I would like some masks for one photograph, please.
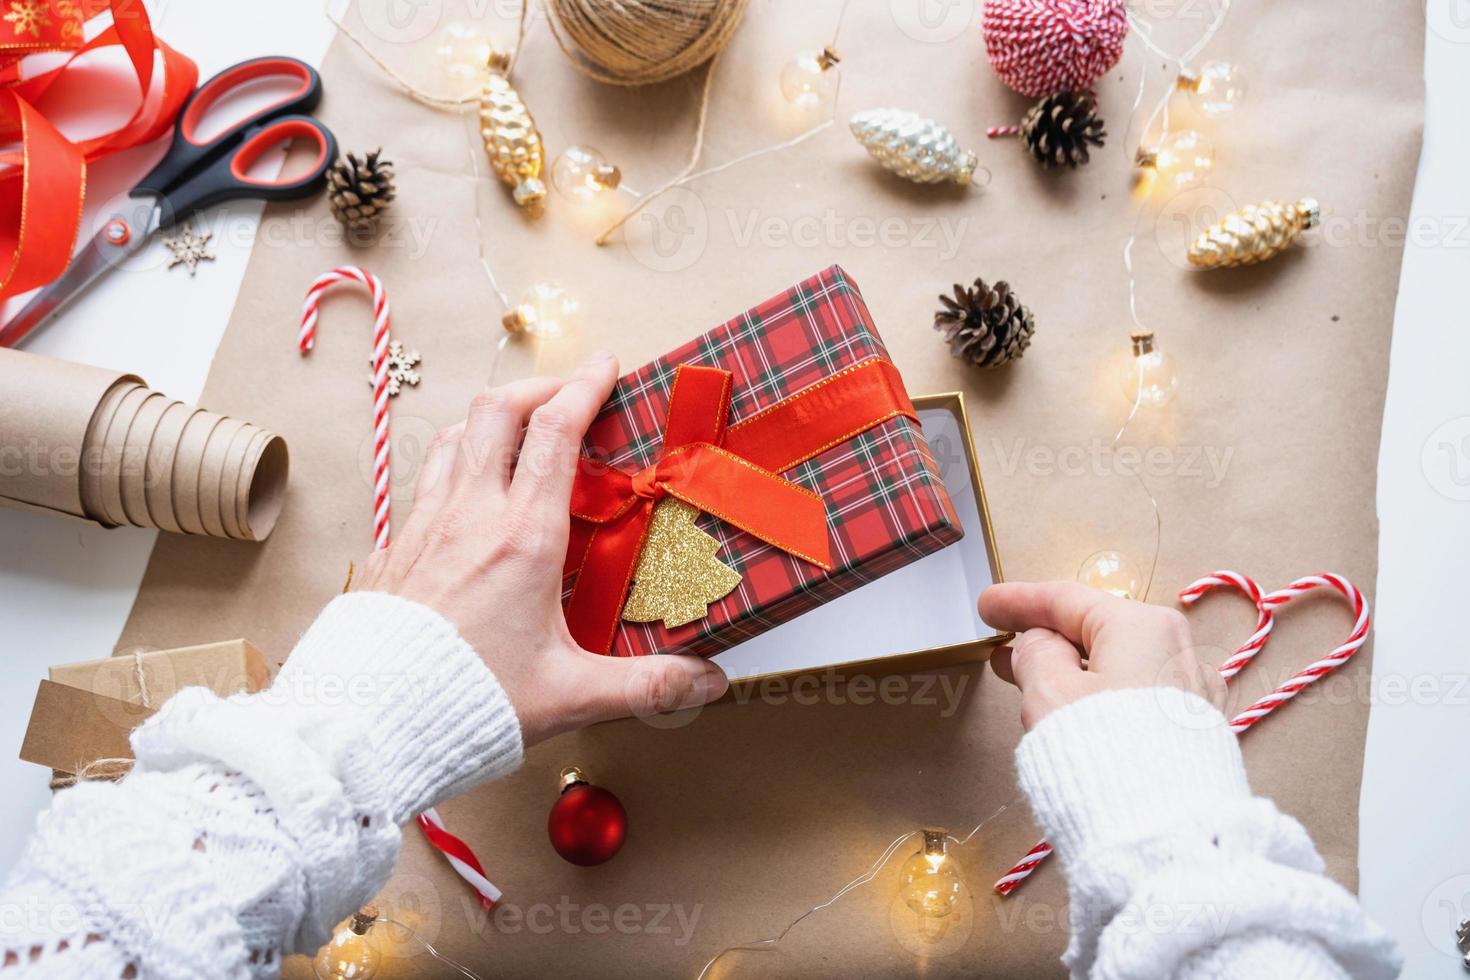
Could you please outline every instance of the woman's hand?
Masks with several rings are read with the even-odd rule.
[[[355,588],[392,593],[431,607],[453,623],[499,679],[516,709],[527,745],[597,721],[699,705],[723,695],[728,683],[719,668],[701,658],[685,656],[613,658],[579,649],[570,635],[561,606],[562,569],[569,536],[569,504],[581,441],[617,379],[618,366],[611,354],[602,353],[585,362],[568,381],[535,377],[478,394],[465,421],[438,434],[430,446],[410,516],[391,546],[370,556]]]
[[[1219,707],[1223,703],[1225,686],[1217,671],[1196,659],[1189,624],[1179,611],[1124,599],[1072,582],[996,584],[985,590],[978,601],[981,616],[990,626],[1019,633],[1013,645],[996,653],[990,661],[998,676],[1021,688],[1022,723],[1028,731],[1051,711],[1102,690],[1173,686],[1195,693]]]

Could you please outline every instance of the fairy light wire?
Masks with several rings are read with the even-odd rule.
[[[840,74],[834,89],[831,112],[826,119],[794,137],[771,144],[711,167],[695,170],[704,148],[706,126],[714,78],[720,59],[720,51],[707,63],[694,142],[686,166],[673,178],[648,194],[639,194],[624,184],[619,190],[632,196],[633,203],[629,210],[593,239],[597,245],[606,244],[611,235],[660,195],[698,179],[716,174],[753,159],[792,148],[832,126],[836,118],[836,108],[841,86]],[[477,93],[454,97],[439,96],[424,90],[408,79],[374,51],[360,35],[327,7],[323,14],[337,31],[413,99],[436,109],[460,111],[479,101]],[[533,0],[521,0],[516,41],[511,50],[506,75],[513,71],[523,48],[528,29],[529,9]],[[842,0],[830,46],[835,49],[850,0]],[[508,310],[510,306],[490,272],[493,287]]]
[[[1192,45],[1179,55],[1172,54],[1154,41],[1152,25],[1131,11],[1127,14],[1130,24],[1148,52],[1177,66],[1162,95],[1138,130],[1140,146],[1157,120],[1159,124],[1158,142],[1162,142],[1169,133],[1169,108],[1175,89],[1175,78],[1187,69],[1190,62],[1204,50],[1221,29],[1232,0],[1220,0],[1213,19]],[[1147,205],[1145,200],[1138,207],[1129,235],[1122,248],[1122,261],[1126,272],[1129,317],[1138,331],[1150,332],[1138,313],[1138,282],[1133,259],[1133,252]],[[1157,497],[1140,469],[1133,471],[1134,478],[1150,504],[1154,523],[1153,550],[1139,601],[1147,601],[1156,574],[1161,552],[1163,525],[1161,508]],[[1142,406],[1144,389],[1144,367],[1141,358],[1136,358],[1138,375],[1133,402],[1125,418],[1112,439],[1110,450],[1115,456],[1127,431],[1138,415]],[[1121,148],[1126,156],[1134,128],[1147,88],[1148,70],[1144,58],[1140,58],[1138,82]]]
[[[805,910],[771,937],[739,943],[719,949],[707,962],[695,980],[704,980],[718,961],[728,954],[736,952],[765,952],[773,950],[791,931],[808,918],[833,906],[850,892],[874,880],[909,840],[922,834],[920,830],[911,830],[896,837],[862,873],[850,880],[824,901]],[[946,834],[947,839],[962,847],[984,827],[1007,810],[1017,801],[1013,800],[1000,807],[979,823],[962,840]]]
[[[333,24],[336,30],[415,100],[437,109],[459,111],[477,102],[480,95],[473,93],[458,97],[438,96],[425,91],[414,84],[373,51],[367,43],[340,18],[331,13],[330,0],[323,12],[328,21]],[[508,78],[513,71],[524,44],[531,0],[521,0],[516,39],[510,52],[504,74]]]
[[[996,810],[976,824],[963,838],[958,839],[952,836],[948,838],[955,843],[957,847],[963,847],[984,827],[997,818],[1011,807],[1020,801],[1019,796],[1002,805]]]
[[[484,980],[479,974],[440,951],[429,941],[421,936],[417,931],[405,923],[386,917],[378,917],[377,922],[396,926],[406,931],[411,938],[417,942],[435,959],[451,967],[468,980]]]
[[[842,80],[840,72],[837,77],[831,102],[831,110],[826,119],[792,138],[765,146],[704,170],[695,170],[703,151],[707,119],[714,77],[723,53],[723,49],[709,62],[702,91],[695,141],[687,163],[681,172],[650,193],[637,197],[632,207],[598,235],[594,240],[597,245],[605,245],[614,233],[661,195],[698,179],[721,172],[741,163],[796,146],[832,126],[836,118]],[[843,0],[838,15],[829,47],[835,51],[850,0]]]

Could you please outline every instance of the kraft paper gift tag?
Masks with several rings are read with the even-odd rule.
[[[41,681],[21,748],[20,759],[72,774],[98,758],[132,758],[129,733],[183,686],[202,686],[221,696],[261,690],[269,684],[270,671],[263,654],[247,640],[241,639],[49,667],[50,679]]]

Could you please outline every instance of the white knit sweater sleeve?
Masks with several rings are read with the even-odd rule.
[[[1072,937],[1064,959],[1074,979],[1171,978],[1178,980],[1375,980],[1396,977],[1401,963],[1392,939],[1366,917],[1351,894],[1323,876],[1324,865],[1302,825],[1250,791],[1237,741],[1219,711],[1197,696],[1170,687],[1097,693],[1051,713],[1023,738],[1016,753],[1021,785],[1063,864],[1071,903]]]
[[[495,677],[448,621],[426,607],[385,594],[353,593],[330,603],[298,644],[268,692],[222,700],[201,687],[183,690],[131,736],[137,765],[122,783],[80,785],[57,794],[0,894],[0,977],[275,977],[283,954],[314,951],[326,941],[333,926],[373,895],[388,878],[400,847],[400,825],[434,803],[518,767],[523,753],[516,711]]]

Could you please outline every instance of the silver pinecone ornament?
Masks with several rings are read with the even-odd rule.
[[[851,132],[877,162],[890,171],[912,181],[930,184],[950,181],[963,185],[969,184],[978,162],[974,154],[962,149],[952,134],[933,120],[905,110],[886,108],[858,112],[850,121]]]

